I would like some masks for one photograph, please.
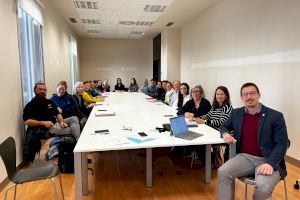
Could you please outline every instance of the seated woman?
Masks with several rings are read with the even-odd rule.
[[[169,105],[170,99],[170,97],[174,91],[173,86],[174,85],[170,82],[168,82],[166,88],[166,90],[164,102],[165,104]]]
[[[210,102],[206,99],[204,97],[204,91],[202,87],[203,86],[197,85],[192,90],[192,99],[186,102],[186,103],[183,107],[178,110],[177,115],[184,115],[186,119],[193,120],[197,118],[200,118],[209,112],[211,108],[211,106]]]
[[[96,89],[101,93],[105,92],[104,91],[103,84],[102,86],[102,82],[103,81],[99,80],[96,85]]]
[[[130,92],[138,92],[139,88],[138,84],[137,83],[135,78],[131,78],[131,82],[128,90]]]
[[[189,94],[189,85],[186,83],[182,83],[180,87],[180,92],[178,96],[178,97],[177,101],[176,99],[173,105],[172,106],[173,109],[177,110],[182,108],[186,103],[186,102],[190,100],[191,98]]]
[[[82,94],[83,100],[84,98],[84,104],[86,105],[90,105],[88,104],[99,102],[104,100],[99,97],[93,97],[91,94],[91,87],[90,83],[91,85],[90,81],[85,81],[84,84],[84,90]]]
[[[125,87],[123,83],[122,82],[121,78],[117,78],[117,84],[115,86],[115,91],[125,91]]]
[[[229,92],[227,88],[223,86],[219,86],[215,91],[212,109],[205,115],[200,118],[193,119],[199,124],[204,124],[204,123],[213,128],[217,130],[221,129],[220,128],[226,121],[229,117],[231,112],[233,109],[230,101],[230,97]],[[212,161],[213,167],[218,168],[223,162],[228,160],[229,151],[228,150],[228,145],[226,145],[225,155],[221,150],[221,146],[224,146],[222,145],[213,145],[213,154]]]
[[[200,118],[195,118],[194,120],[199,124],[206,124],[217,130],[221,129],[220,128],[225,122],[228,119],[231,112],[233,108],[232,107],[230,100],[229,92],[227,88],[223,86],[219,86],[215,91],[213,103],[212,108],[208,113]]]
[[[193,121],[198,118],[200,118],[209,112],[211,108],[211,104],[208,100],[204,98],[204,91],[202,87],[203,86],[197,85],[192,90],[192,99],[186,102],[186,103],[183,107],[178,110],[177,115],[181,115],[185,116],[188,120]],[[196,145],[198,146],[177,147],[173,149],[173,153],[178,154],[189,154],[191,153],[193,159],[193,155],[197,155],[202,161],[204,159],[205,151],[205,145]]]
[[[110,92],[110,86],[107,79],[106,78],[103,82],[102,86],[103,90],[102,92]]]
[[[66,90],[67,88],[67,83],[64,81],[60,81],[57,85],[57,93],[52,95],[51,99],[55,104],[57,107],[59,111],[63,116],[63,118],[67,118],[69,117],[76,116],[80,122],[85,116],[79,111],[79,109],[77,103],[75,99],[72,95],[68,94]],[[86,120],[87,119],[83,120],[86,121]]]
[[[84,91],[84,84],[81,82],[76,82],[74,86],[74,89],[73,96],[75,99],[77,103],[77,105],[82,116],[83,116],[82,120],[80,120],[81,127],[83,128],[90,113],[92,109],[95,104],[96,103],[90,103],[92,104],[85,105],[84,102],[82,95]]]

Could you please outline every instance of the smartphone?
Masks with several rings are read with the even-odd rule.
[[[109,130],[108,129],[105,129],[101,130],[95,130],[95,133],[99,133],[108,134],[109,132]]]
[[[144,132],[138,132],[138,134],[142,137],[144,137],[148,135]]]

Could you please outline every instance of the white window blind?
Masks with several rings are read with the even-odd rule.
[[[33,0],[17,0],[19,7],[20,7],[29,15],[34,19],[39,22],[39,24],[43,25],[43,20],[41,6],[38,4]]]

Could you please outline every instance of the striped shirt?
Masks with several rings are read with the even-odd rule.
[[[212,108],[207,114],[202,117],[202,119],[207,120],[206,123],[209,126],[215,129],[219,130],[220,128],[225,122],[229,117],[231,112],[233,109],[232,105],[226,105],[219,108]]]

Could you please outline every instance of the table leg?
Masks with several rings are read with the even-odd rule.
[[[206,144],[205,153],[205,181],[204,179],[205,183],[209,184],[211,180],[211,144]]]
[[[82,164],[82,181],[83,187],[82,185],[83,190],[83,194],[86,195],[88,194],[88,168],[87,153],[82,153],[82,158],[81,156],[82,162],[81,160]]]
[[[83,193],[82,188],[82,165],[81,154],[83,153],[74,153],[74,165],[75,183],[75,200],[82,200]]]
[[[152,187],[152,148],[147,148],[146,151],[146,187]]]
[[[75,183],[75,199],[78,200],[82,200],[83,194],[88,194],[88,188],[87,173],[88,169],[87,168],[87,164],[86,153],[82,153],[78,152],[79,153],[74,153],[74,165]]]

